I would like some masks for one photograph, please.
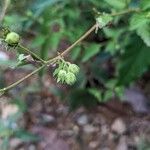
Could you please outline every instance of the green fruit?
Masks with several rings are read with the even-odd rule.
[[[5,39],[5,42],[12,46],[15,45],[17,45],[19,43],[20,37],[17,33],[13,32],[9,32],[11,33],[8,33]]]
[[[69,72],[66,74],[66,77],[65,82],[70,85],[74,84],[76,80],[76,77],[73,73]]]
[[[69,64],[68,71],[74,74],[77,74],[79,71],[79,67],[75,64]]]
[[[66,71],[64,70],[60,70],[58,74],[59,79],[60,78],[62,78],[66,77]]]
[[[64,82],[66,78],[66,74],[67,74],[65,70],[60,70],[58,73],[57,78],[57,82],[59,82],[63,83]]]

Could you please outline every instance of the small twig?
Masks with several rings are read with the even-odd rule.
[[[96,29],[97,25],[96,23],[95,25],[94,25],[82,36],[74,43],[63,52],[59,55],[64,56],[69,52],[69,51],[82,41],[90,34],[92,33],[90,32],[92,32]]]
[[[9,86],[6,87],[2,89],[0,89],[0,92],[4,92],[14,87],[19,84],[23,81],[25,80],[39,71],[46,66],[44,65],[41,66],[32,72],[21,79],[14,83]]]
[[[20,44],[18,44],[18,48],[19,47],[27,53],[34,57],[38,60],[42,62],[44,64],[47,62],[45,61],[38,56],[38,55],[31,51],[27,48]]]
[[[130,8],[132,9],[128,9],[123,11],[110,14],[111,17],[112,15],[112,17],[126,14],[133,12],[140,12],[141,10],[137,8]]]

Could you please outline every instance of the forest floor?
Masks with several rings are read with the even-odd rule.
[[[144,100],[142,100],[143,96],[136,88],[127,89],[126,94],[130,101],[128,99],[128,104],[117,100],[112,100],[106,104],[101,104],[96,106],[91,109],[88,109],[81,107],[76,110],[72,112],[69,111],[69,107],[67,103],[62,101],[57,97],[53,95],[50,91],[46,90],[47,86],[51,85],[51,79],[46,78],[44,85],[45,88],[41,91],[37,92],[26,92],[23,99],[27,106],[27,111],[23,115],[19,121],[18,124],[26,129],[32,133],[40,137],[41,140],[37,142],[30,142],[26,143],[22,142],[19,138],[12,137],[10,141],[10,150],[150,150],[150,113],[149,109],[145,107],[141,100],[144,102]],[[21,98],[23,93],[22,94],[21,90],[31,84],[37,82],[36,77],[32,77],[25,82],[21,84],[15,89],[11,90],[9,94],[1,97],[1,101],[0,105],[2,114],[6,114],[11,112],[11,107],[10,100],[18,94]],[[13,71],[7,70],[5,73],[5,78],[8,84],[9,84],[19,78],[24,74],[24,71]],[[10,109],[6,109],[8,104]]]

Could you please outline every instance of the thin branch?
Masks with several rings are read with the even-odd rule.
[[[4,92],[11,89],[12,88],[19,84],[23,81],[25,80],[39,71],[46,66],[45,64],[41,66],[29,74],[22,78],[16,82],[2,89],[0,89],[0,92]]]
[[[32,72],[16,82],[2,89],[0,89],[1,94],[2,93],[16,86],[22,82],[36,73],[51,63],[57,61],[59,59],[60,59],[61,56],[64,56],[69,52],[78,44],[82,41],[97,28],[97,26],[95,23],[90,29],[75,42],[60,54],[57,56],[48,60],[49,61],[45,61],[40,58],[36,54],[31,52],[31,51],[24,47],[20,45],[18,45],[26,51],[26,52],[30,52],[30,54],[34,56],[39,60],[44,63],[44,64]],[[129,10],[125,10],[121,12],[111,14],[109,15],[114,16],[126,14],[132,12],[138,12],[141,10],[137,9],[139,10],[135,9],[127,9]]]
[[[110,16],[113,16],[111,17],[116,16],[127,14],[133,12],[138,12],[136,13],[141,12],[141,10],[137,8],[130,8],[132,9],[128,9],[123,11],[110,14]]]
[[[73,48],[82,41],[90,34],[92,33],[90,32],[92,32],[96,29],[97,25],[96,24],[94,25],[82,36],[74,43],[63,52],[59,55],[62,56],[66,55],[72,48]]]
[[[27,48],[20,44],[18,44],[18,48],[19,47],[27,53],[34,57],[38,60],[42,62],[44,64],[47,62],[45,61],[38,56],[38,55],[31,51]]]
[[[4,92],[9,90],[16,86],[25,80],[38,72],[45,67],[51,63],[56,61],[56,60],[60,59],[60,56],[63,56],[67,53],[80,42],[88,36],[96,27],[96,25],[93,26],[80,38],[68,48],[58,56],[55,57],[50,59],[44,64],[29,74],[22,78],[16,82],[2,89],[0,89],[0,92]],[[24,49],[27,50],[29,49]]]

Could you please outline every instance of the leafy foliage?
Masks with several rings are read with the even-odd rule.
[[[17,51],[16,60],[0,60],[0,75],[0,88],[6,87],[3,72],[8,67],[24,67],[32,61],[33,65],[29,65],[32,69],[41,65],[40,59],[34,59],[32,52],[36,53],[38,58],[41,58],[44,62],[58,53],[58,55],[72,43],[79,39],[80,36],[93,25],[97,25],[97,30],[73,48],[67,58],[60,57],[60,60],[45,65],[49,67],[53,65],[56,67],[53,75],[59,83],[68,83],[69,89],[66,85],[67,92],[63,92],[64,88],[58,89],[62,86],[55,87],[52,85],[46,89],[60,96],[61,94],[63,101],[66,97],[70,106],[71,110],[73,110],[81,106],[92,108],[99,103],[104,103],[115,97],[122,99],[125,88],[132,83],[137,81],[147,71],[149,71],[150,63],[150,0],[133,0],[135,1],[127,0],[82,0],[29,0],[31,1],[22,0],[20,1],[11,1],[10,7],[3,21],[2,26],[8,26],[13,35],[7,37],[8,32],[4,37],[0,38],[0,44],[5,44],[8,49],[11,45],[12,50],[16,50]],[[10,138],[16,137],[25,142],[36,141],[40,139],[24,129],[17,126],[18,121],[27,108],[19,99],[13,104],[19,107],[17,114],[10,115],[7,119],[0,118],[0,136],[2,140],[2,147],[8,148]],[[32,49],[31,53],[27,55],[27,52],[23,52],[20,48],[16,49],[19,42],[26,43],[30,49]],[[40,88],[42,84],[38,81],[36,86],[26,88],[25,92],[34,92]],[[45,74],[45,70],[41,69],[39,76],[40,81]],[[14,32],[18,32],[22,40],[18,37],[14,38]],[[143,144],[140,149],[145,149],[148,147]],[[0,91],[0,96],[4,93]]]
[[[150,61],[149,56],[150,56],[150,52],[149,48],[143,45],[142,41],[139,40],[139,38],[134,38],[136,39],[131,40],[133,44],[128,46],[126,51],[122,57],[121,58],[121,64],[119,65],[120,71],[119,83],[122,84],[128,84],[132,81],[136,79],[140,76],[147,70],[149,65],[150,65]]]
[[[130,26],[131,30],[136,30],[136,32],[143,40],[147,45],[148,46],[150,46],[150,16],[149,18],[148,13],[142,13],[134,15],[133,15],[131,19]]]
[[[150,43],[150,4],[149,0],[136,1],[126,0],[105,0],[101,1],[93,0],[82,1],[78,0],[74,0],[71,2],[68,0],[64,1],[60,0],[47,0],[43,2],[42,0],[35,0],[37,1],[24,2],[18,2],[16,9],[18,12],[20,6],[25,5],[27,9],[23,12],[21,10],[19,14],[14,11],[5,16],[4,25],[10,26],[17,22],[19,27],[24,33],[27,31],[34,31],[30,33],[33,37],[31,37],[29,46],[38,56],[44,60],[48,60],[48,56],[52,56],[60,50],[60,48],[64,49],[80,37],[91,25],[96,23],[99,28],[96,34],[92,34],[85,40],[77,45],[71,52],[69,57],[70,61],[73,61],[80,66],[81,71],[77,76],[77,82],[70,90],[72,92],[78,88],[83,89],[83,94],[87,90],[91,94],[100,102],[106,101],[114,96],[120,97],[125,86],[139,79],[149,68],[149,59],[150,55],[149,51]],[[21,52],[18,56],[19,64],[24,65],[28,64],[25,61],[26,56]],[[106,86],[111,80],[116,80],[112,87]],[[58,74],[60,70],[57,68],[54,76],[58,79]],[[43,69],[39,74],[41,78],[45,73]],[[61,72],[61,78],[65,74]],[[110,69],[113,64],[113,71]],[[71,79],[76,79],[72,75]],[[61,82],[66,81],[62,79]],[[127,12],[125,13],[119,13],[121,12]],[[91,9],[94,8],[94,11]]]

